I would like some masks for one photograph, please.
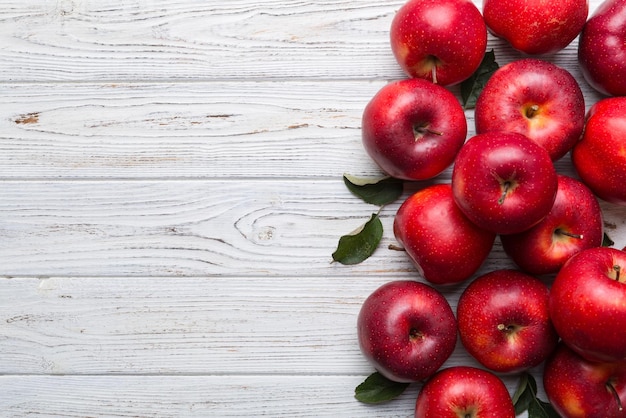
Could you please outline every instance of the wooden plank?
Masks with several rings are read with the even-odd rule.
[[[344,172],[365,176],[379,176],[380,171],[363,149],[360,130],[362,113],[368,101],[386,82],[318,81],[265,82],[230,81],[203,83],[156,83],[76,84],[69,89],[67,84],[5,84],[0,112],[6,116],[0,119],[0,178],[37,178],[216,178],[283,177],[296,178],[327,177],[340,178]],[[474,135],[474,113],[469,109],[466,113],[469,128],[468,137]],[[583,85],[589,106],[600,97]],[[567,155],[557,163],[566,168],[572,164]]]
[[[395,242],[392,231],[393,217],[400,203],[415,189],[411,188],[396,202],[383,208],[381,215],[385,232],[381,246],[367,262],[354,266],[331,264],[331,255],[336,248],[339,237],[352,231],[365,222],[379,207],[364,203],[348,191],[339,180],[250,180],[245,182],[221,181],[55,181],[3,181],[0,203],[0,263],[2,276],[203,276],[207,275],[248,276],[329,276],[364,274],[412,276],[416,274],[405,253],[386,249]],[[611,226],[609,232],[619,249],[626,245],[626,208],[603,203],[606,220]],[[485,266],[507,265],[508,261],[498,242]]]
[[[182,278],[175,281],[169,278],[29,278],[0,280],[0,300],[12,302],[0,306],[0,374],[97,375],[197,375],[240,376],[247,375],[320,376],[320,382],[330,376],[352,375],[366,376],[373,371],[359,351],[356,330],[356,319],[362,303],[371,292],[389,279],[363,276],[337,278],[305,277],[275,278]],[[459,345],[444,366],[463,364],[478,366]],[[442,290],[455,310],[462,286]],[[515,384],[517,376],[506,382]]]
[[[0,376],[0,389],[4,396],[0,397],[0,410],[14,418],[34,416],[59,417],[85,417],[104,416],[127,417],[256,417],[260,416],[277,417],[398,417],[413,417],[415,400],[420,386],[414,384],[400,397],[389,403],[372,406],[361,404],[353,398],[353,389],[365,377],[359,375],[330,377],[310,376],[190,376],[184,377],[162,376],[119,377],[107,376]]]
[[[130,2],[104,1],[58,1],[37,0],[25,3],[12,0],[0,3],[0,18],[3,24],[0,33],[0,79],[12,81],[83,81],[226,79],[280,79],[297,78],[344,79],[399,78],[402,74],[392,55],[389,44],[389,28],[395,12],[404,1],[380,2],[368,0],[341,0],[311,3],[292,0],[253,1],[249,0],[213,1],[168,0],[164,1],[138,0]],[[500,50],[499,55],[508,60],[523,57],[505,46],[504,42],[490,37],[489,46]],[[559,53],[554,59],[561,64],[574,65],[576,55]],[[601,1],[590,1],[592,11]],[[575,43],[569,47],[575,51]]]
[[[364,203],[348,192],[341,181],[282,181],[222,182],[218,181],[56,182],[4,182],[0,210],[0,275],[7,276],[149,276],[261,275],[273,276],[370,274],[412,276],[416,274],[405,253],[386,249],[395,242],[392,230],[393,217],[404,196],[397,202],[384,208],[381,213],[385,231],[381,246],[367,262],[354,266],[331,264],[331,254],[336,248],[339,237],[352,231],[365,222],[378,207]],[[612,225],[610,233],[620,249],[626,244],[626,208],[604,204],[606,221]],[[486,267],[504,264],[508,261],[497,241]]]
[[[67,84],[13,84],[5,86],[0,111],[7,116],[0,119],[0,178],[85,178],[104,177],[125,178],[272,177],[339,177],[346,171],[367,175],[379,175],[380,171],[367,156],[361,144],[361,114],[368,100],[385,82],[254,82],[236,81],[204,83],[75,84],[69,89]]]

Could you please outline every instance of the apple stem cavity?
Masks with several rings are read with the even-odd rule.
[[[420,340],[424,338],[424,334],[418,330],[414,328],[412,328],[409,333],[409,337],[411,341],[418,340]]]
[[[437,131],[430,129],[428,124],[423,124],[421,125],[414,125],[413,127],[413,131],[415,139],[416,142],[421,139],[427,134],[430,134],[438,136],[443,136],[443,132]]]
[[[623,406],[620,398],[618,393],[614,386],[612,381],[610,380],[608,381],[607,381],[605,385],[609,391],[610,392],[611,392],[614,397],[616,401],[618,406],[618,410],[621,411],[623,410]]]
[[[507,325],[503,323],[502,323],[497,326],[497,328],[498,330],[509,334],[514,332],[517,328],[515,325]]]
[[[576,234],[565,231],[559,228],[555,230],[555,234],[560,235],[562,235],[577,239],[583,239],[583,234]]]

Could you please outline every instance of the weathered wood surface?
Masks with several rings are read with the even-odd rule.
[[[90,417],[95,416],[179,417],[184,416],[412,416],[418,384],[396,401],[371,408],[353,400],[354,387],[372,371],[358,351],[355,322],[362,300],[381,283],[398,278],[420,278],[404,253],[387,249],[395,241],[390,227],[400,200],[381,209],[385,233],[380,249],[367,262],[351,267],[330,263],[338,238],[360,226],[378,208],[360,201],[346,190],[340,175],[380,176],[380,172],[367,157],[360,143],[360,113],[371,96],[388,81],[403,77],[388,48],[388,26],[403,1],[379,2],[368,0],[302,2],[297,0],[233,1],[165,0],[38,0],[23,2],[0,1],[0,405],[0,416]],[[619,248],[626,246],[626,210],[603,202],[607,231]],[[581,83],[588,107],[600,98],[581,80],[574,44],[548,59],[570,70]],[[498,243],[480,272],[512,266]],[[522,57],[491,36],[489,42],[501,64]],[[474,364],[459,346],[447,364]],[[561,173],[574,175],[567,156],[556,164]],[[463,286],[443,290],[454,306]],[[407,185],[403,198],[426,183]],[[470,136],[473,132],[473,111],[467,111]],[[515,376],[504,379],[512,391],[516,383]],[[449,181],[450,170],[434,181]]]

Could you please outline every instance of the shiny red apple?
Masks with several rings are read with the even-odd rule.
[[[397,12],[392,22],[390,32],[391,49],[402,70],[411,77],[422,78],[444,86],[456,84],[470,77],[479,66],[486,52],[487,38],[487,29],[482,15],[474,3],[468,0],[408,0]]]
[[[622,96],[626,95],[626,35],[626,0],[604,0],[585,25],[580,35],[578,50],[578,61],[585,80],[594,88],[605,95]]]
[[[457,318],[460,338],[463,345],[469,354],[485,367],[495,372],[504,373],[516,373],[527,370],[538,365],[546,359],[556,347],[558,336],[551,322],[549,314],[549,290],[546,284],[534,277],[516,270],[508,269],[498,269],[480,276],[470,283],[460,296],[457,308]]]
[[[453,200],[451,185],[447,184],[437,184],[423,188],[406,199],[397,211],[394,221],[394,234],[424,278],[431,283],[441,285],[458,283],[468,279],[477,271],[489,255],[496,237],[494,233],[481,229],[471,222],[460,210]]]
[[[582,251],[570,258],[559,271],[552,285],[550,295],[550,316],[559,335],[566,344],[584,358],[590,361],[613,362],[626,360],[626,252],[617,249],[606,247],[598,247]]]
[[[389,83],[381,88],[366,106],[362,116],[362,142],[369,156],[390,176],[407,180],[422,180],[435,177],[452,164],[458,151],[465,141],[467,133],[467,123],[465,114],[459,101],[453,93],[443,87],[421,79],[405,79]]]
[[[419,392],[415,409],[414,418],[515,418],[515,410],[508,389],[499,377],[489,371],[469,366],[454,366],[440,370],[426,382]]]
[[[503,235],[500,238],[504,250],[519,267],[526,272],[533,275],[541,275],[557,273],[566,261],[575,254],[585,249],[602,246],[604,231],[602,210],[596,197],[589,188],[579,181],[571,177],[559,174],[557,194],[552,208],[546,217],[538,224],[527,230],[517,234]]]
[[[361,351],[370,363],[383,375],[392,381],[409,382],[425,380],[439,369],[452,353],[455,347],[457,335],[457,328],[455,316],[447,300],[439,291],[428,285],[420,282],[407,280],[399,280],[385,283],[373,292],[362,305],[357,322],[358,339]]]
[[[555,53],[567,47],[578,35],[586,22],[589,11],[588,0],[531,1],[525,0],[483,0],[483,13],[486,24],[491,33],[508,41],[512,47],[524,53],[533,55]]]
[[[555,168],[549,155],[545,149],[520,133],[491,131],[473,136],[463,146],[457,155],[452,174],[452,187],[454,199],[464,214],[479,227],[500,234],[509,234],[521,232],[539,223],[550,211],[556,196],[558,182]]]
[[[626,363],[589,362],[563,344],[559,344],[558,348],[546,362],[544,368],[543,385],[548,399],[554,408],[563,418],[626,418]]]
[[[575,78],[567,70],[547,61],[531,58],[527,58],[511,62],[499,68],[490,78],[479,96],[475,108],[475,124],[477,133],[492,131],[511,131],[523,134],[547,150],[552,160],[556,161],[565,155],[580,138],[583,131],[585,118],[585,104],[583,94]]]
[[[575,146],[572,151],[572,160],[576,170],[585,184],[598,196],[604,200],[621,205],[626,205],[626,97],[614,97],[603,99],[597,102],[589,109],[583,137]]]

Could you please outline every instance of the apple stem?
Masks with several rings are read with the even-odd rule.
[[[526,109],[526,117],[530,118],[534,117],[538,110],[539,110],[539,106],[535,104]]]
[[[431,71],[432,75],[432,80],[434,84],[437,84],[437,66],[435,65],[434,64]]]
[[[612,382],[610,380],[606,382],[606,386],[608,390],[612,393],[618,405],[618,410],[621,411],[623,410],[623,406],[621,402],[621,400]]]
[[[425,134],[430,134],[439,136],[443,136],[443,132],[433,130],[428,127],[428,125],[418,125],[413,127],[414,137],[415,137],[415,141],[417,141],[422,138]]]
[[[555,232],[556,234],[563,235],[578,239],[583,239],[583,235],[581,234],[574,234],[563,230],[559,228]]]
[[[501,196],[498,201],[499,204],[502,205],[508,193],[511,186],[511,182],[507,181],[503,183],[503,191]]]
[[[621,267],[619,265],[615,265],[614,264],[613,269],[615,272],[616,273],[615,278],[616,281],[620,281],[620,279]]]
[[[406,251],[405,248],[399,246],[394,244],[389,244],[388,248],[389,250],[400,251]]]

